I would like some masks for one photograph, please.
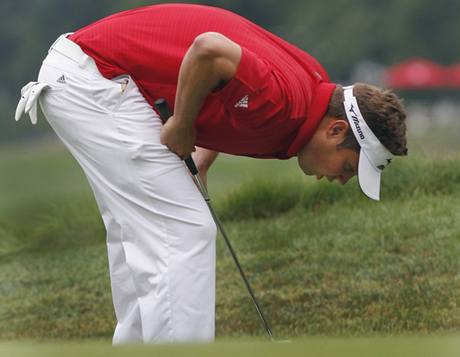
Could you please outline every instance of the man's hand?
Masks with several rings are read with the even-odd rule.
[[[160,140],[162,144],[167,146],[170,150],[178,155],[182,159],[187,158],[195,149],[194,145],[196,138],[196,131],[193,125],[187,124],[187,122],[178,122],[173,115],[168,120],[163,126],[161,130],[160,136]]]
[[[198,169],[200,177],[207,190],[207,174],[208,170],[215,160],[218,155],[218,152],[203,148],[197,147],[196,151],[193,153],[192,157]]]

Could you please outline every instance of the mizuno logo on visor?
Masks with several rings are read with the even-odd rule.
[[[361,129],[359,124],[359,120],[354,108],[354,105],[352,104],[349,110],[353,115],[351,117],[354,124],[359,135],[361,139],[364,139],[364,135]]]

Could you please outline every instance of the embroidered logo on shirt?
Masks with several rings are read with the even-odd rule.
[[[64,75],[63,75],[57,79],[56,82],[59,83],[65,84],[66,83],[66,79]]]
[[[237,108],[248,108],[249,102],[249,97],[250,96],[246,95],[238,101],[235,105],[234,107]]]

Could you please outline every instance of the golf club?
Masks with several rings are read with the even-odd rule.
[[[257,311],[259,316],[262,321],[266,331],[272,341],[274,341],[273,335],[270,327],[258,303],[247,278],[241,266],[234,250],[225,231],[221,222],[217,216],[214,210],[209,196],[207,190],[199,176],[198,170],[191,156],[189,156],[184,160],[192,176],[194,181],[201,193],[207,205],[214,220],[222,235],[234,261],[244,282]],[[171,115],[168,105],[165,99],[162,98],[155,101],[155,106],[159,113],[163,124],[168,120]]]

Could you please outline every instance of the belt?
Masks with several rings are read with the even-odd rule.
[[[72,32],[61,35],[53,44],[48,51],[49,53],[53,51],[57,52],[73,61],[77,62],[80,67],[91,71],[96,73],[100,73],[93,58],[92,58],[83,52],[79,45],[72,41],[66,38],[69,35],[74,33]]]

